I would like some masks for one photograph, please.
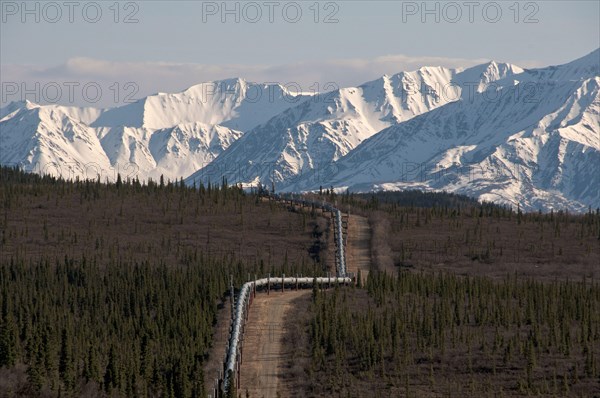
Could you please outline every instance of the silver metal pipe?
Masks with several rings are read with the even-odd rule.
[[[336,231],[337,233],[336,242],[338,257],[337,278],[323,277],[312,278],[310,277],[273,277],[258,279],[245,283],[240,290],[235,306],[233,323],[231,329],[231,333],[228,345],[224,380],[223,387],[224,392],[228,391],[230,381],[227,377],[230,371],[234,376],[239,354],[239,346],[242,330],[243,323],[248,308],[250,293],[258,287],[267,286],[271,284],[281,284],[282,288],[287,284],[295,286],[298,285],[307,285],[312,287],[315,282],[318,284],[327,284],[331,283],[344,284],[353,282],[351,278],[347,277],[343,233],[342,218],[340,210],[329,203],[323,201],[319,202],[305,199],[300,200],[296,199],[290,194],[270,194],[275,200],[289,200],[293,203],[313,206],[333,213]]]
[[[256,287],[266,286],[270,281],[270,283],[295,286],[295,283],[312,286],[314,283],[321,284],[333,283],[342,284],[352,283],[352,279],[348,277],[339,277],[335,278],[321,277],[316,278],[306,277],[278,277],[264,278],[245,283],[240,290],[236,303],[234,320],[227,352],[225,375],[231,371],[235,375],[236,364],[238,360],[238,348],[241,336],[242,323],[245,317],[245,313],[248,308],[248,301],[250,292]],[[223,391],[227,391],[229,387],[229,379],[225,378],[223,385]]]

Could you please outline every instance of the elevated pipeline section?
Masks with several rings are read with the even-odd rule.
[[[268,196],[275,200],[285,202],[289,202],[297,205],[318,208],[325,212],[330,212],[334,221],[334,238],[336,253],[336,272],[338,277],[344,277],[348,276],[347,272],[344,233],[344,223],[341,211],[328,202],[312,200],[306,198],[298,197],[293,194],[272,194]]]
[[[311,288],[315,285],[349,284],[353,282],[353,278],[347,274],[343,219],[341,211],[331,204],[324,201],[309,200],[301,197],[297,198],[292,194],[268,194],[270,198],[277,201],[322,209],[323,211],[332,213],[334,224],[334,229],[336,252],[336,277],[278,277],[273,278],[269,277],[247,282],[240,288],[232,315],[232,323],[230,327],[230,337],[227,345],[223,373],[218,380],[214,390],[215,396],[224,396],[229,390],[232,382],[239,387],[239,377],[243,343],[244,326],[247,319],[251,300],[257,289],[267,287],[268,290],[273,285],[280,285],[283,290],[287,286],[293,286],[297,288]]]

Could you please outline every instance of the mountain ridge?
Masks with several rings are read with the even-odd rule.
[[[26,101],[11,103],[0,109],[0,164],[18,164],[26,170],[59,174],[71,178],[116,178],[117,173],[142,180],[164,177],[173,180],[185,177],[188,184],[226,179],[231,183],[275,185],[277,190],[290,191],[314,190],[322,186],[359,191],[417,188],[428,190],[445,190],[533,210],[562,207],[577,210],[600,205],[598,175],[600,144],[599,110],[600,48],[563,65],[529,69],[493,61],[467,68],[451,69],[427,65],[416,70],[386,75],[354,87],[341,87],[325,93],[292,93],[284,85],[255,83],[239,78],[200,83],[177,93],[157,93],[126,105],[110,109],[41,105]]]

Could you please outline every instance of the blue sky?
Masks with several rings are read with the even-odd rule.
[[[298,81],[303,88],[333,81],[342,86],[356,85],[386,73],[390,74],[424,65],[467,66],[490,59],[530,67],[564,63],[587,54],[600,46],[600,1],[498,1],[464,2],[348,1],[326,2],[304,1],[245,2],[157,1],[120,1],[74,2],[71,9],[62,2],[29,2],[27,11],[23,9],[23,2],[2,0],[0,34],[0,80],[4,82],[101,81],[108,85],[113,81],[135,81],[139,86],[138,96],[158,91],[174,91],[202,81],[238,76],[257,81]],[[225,13],[224,5],[233,12]]]

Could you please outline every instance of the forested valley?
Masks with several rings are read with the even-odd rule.
[[[184,186],[183,181],[117,181],[111,184],[98,181],[68,181],[22,173],[14,169],[0,168],[0,396],[116,396],[206,397],[212,376],[203,372],[214,338],[216,319],[227,303],[231,282],[235,288],[258,275],[321,276],[334,271],[331,221],[319,212],[281,204],[223,181],[205,186]],[[296,348],[286,362],[287,378],[293,397],[375,397],[600,396],[600,213],[596,208],[580,215],[560,211],[528,213],[452,194],[415,192],[363,194],[337,194],[328,189],[308,196],[333,203],[344,211],[367,218],[370,229],[370,268],[356,272],[356,286],[314,290],[293,307],[285,339]]]
[[[0,396],[135,396],[206,397],[202,367],[208,353],[217,312],[229,292],[230,277],[236,287],[255,275],[322,275],[326,257],[327,220],[315,214],[294,212],[223,182],[200,187],[185,187],[182,181],[173,182],[157,181],[142,185],[136,180],[106,184],[99,181],[67,181],[27,174],[3,167],[0,171],[0,309]]]

